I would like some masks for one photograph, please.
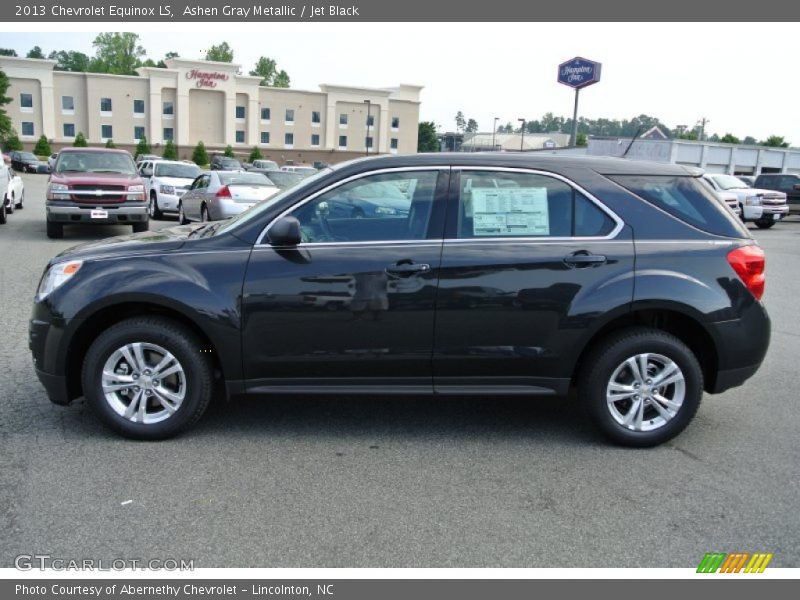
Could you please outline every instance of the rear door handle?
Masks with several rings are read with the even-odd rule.
[[[563,259],[564,263],[573,268],[582,268],[606,263],[607,259],[606,256],[602,255],[591,254],[585,251],[581,251],[567,256]]]
[[[402,261],[390,266],[385,269],[386,273],[392,276],[399,277],[407,277],[411,275],[430,271],[431,268],[429,264]]]

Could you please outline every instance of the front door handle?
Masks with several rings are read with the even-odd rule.
[[[429,264],[419,263],[414,263],[410,261],[401,261],[387,267],[385,271],[388,275],[396,277],[407,277],[411,275],[430,271],[431,268]]]
[[[603,264],[607,262],[606,256],[602,255],[591,254],[585,251],[580,251],[567,256],[563,259],[564,263],[571,268],[583,268]]]

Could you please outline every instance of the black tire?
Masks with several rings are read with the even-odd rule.
[[[201,212],[201,222],[205,222],[203,223],[209,222],[209,217],[208,210],[206,206],[207,205],[203,205],[202,204],[200,214]]]
[[[149,209],[149,214],[150,218],[155,220],[159,220],[163,217],[163,213],[160,209],[158,205],[157,194],[153,191],[150,196]]]
[[[63,224],[47,221],[46,224],[46,229],[47,237],[51,239],[59,239],[63,238]]]
[[[639,327],[623,330],[604,339],[593,349],[585,361],[579,378],[578,393],[592,421],[607,438],[621,445],[639,447],[648,447],[660,444],[674,437],[686,428],[696,413],[701,402],[703,390],[703,373],[695,355],[680,339],[661,330]],[[672,418],[657,428],[647,431],[632,430],[617,421],[613,415],[606,397],[607,388],[616,369],[629,358],[644,353],[650,353],[664,356],[674,362],[681,370],[684,380],[684,397],[680,407]],[[651,416],[656,415],[655,408],[649,408]],[[655,421],[644,418],[651,424]]]
[[[19,199],[15,206],[16,209],[21,210],[24,208],[24,189]]]
[[[9,215],[13,215],[16,204],[15,201],[12,196],[11,198],[10,198],[6,201],[7,205],[7,214]]]
[[[135,222],[132,224],[133,232],[138,233],[149,231],[149,220],[139,222]]]
[[[179,203],[178,220],[180,225],[185,225],[189,223],[189,221],[185,216],[182,205],[182,203]]]
[[[0,202],[0,225],[6,223],[7,221],[7,214],[6,203],[3,201],[4,202]]]
[[[180,324],[169,319],[158,317],[134,317],[120,322],[101,333],[93,342],[85,356],[81,375],[84,394],[88,404],[106,426],[129,439],[156,440],[169,438],[188,428],[199,420],[205,411],[212,397],[212,365],[208,354],[203,353],[204,346],[193,333]],[[183,369],[186,389],[184,398],[175,412],[162,421],[151,423],[134,422],[117,413],[106,399],[102,385],[102,374],[105,363],[116,350],[126,345],[137,342],[154,344],[170,352],[179,362]]]
[[[754,222],[759,229],[768,229],[772,227],[775,223],[775,221],[771,219],[767,220],[762,219]]]

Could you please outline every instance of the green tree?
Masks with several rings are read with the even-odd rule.
[[[235,157],[232,146],[231,145],[227,145],[223,153],[225,157],[233,158]]]
[[[203,166],[209,164],[209,157],[206,150],[203,142],[199,141],[193,151],[192,157],[192,161],[199,166]]]
[[[248,162],[252,162],[256,160],[259,160],[263,158],[263,156],[260,150],[257,146],[254,146],[248,158]]]
[[[760,145],[764,146],[773,147],[780,147],[784,148],[789,147],[789,143],[785,141],[783,136],[771,135],[767,139],[760,142]]]
[[[167,160],[177,160],[178,158],[177,148],[174,146],[173,140],[169,139],[165,144],[163,152],[162,157]]]
[[[588,141],[587,134],[585,133],[578,133],[576,136],[576,146],[580,147],[584,147],[588,145]]]
[[[151,149],[146,137],[146,135],[142,135],[136,147],[134,152],[134,156],[137,157],[143,154],[151,154]]]
[[[456,129],[457,132],[463,132],[466,126],[466,120],[462,111],[458,111],[455,117]]]
[[[88,72],[91,59],[84,53],[73,51],[65,51],[53,51],[48,55],[48,59],[58,61],[53,70],[59,71],[78,72]]]
[[[725,135],[720,138],[720,142],[734,144],[740,144],[741,142],[739,138],[734,135],[730,133],[725,133]]]
[[[90,61],[90,71],[124,75],[137,75],[135,69],[142,65],[142,58],[145,54],[145,50],[139,43],[139,35],[129,32],[108,32],[99,34],[92,43],[96,50],[96,56]]]
[[[252,76],[256,76],[261,77],[260,85],[285,88],[289,88],[289,76],[284,70],[278,71],[276,65],[276,61],[262,55],[258,60],[254,69],[248,73]]]
[[[26,58],[39,59],[45,59],[45,55],[43,53],[42,49],[38,46],[39,45],[35,46],[27,53]]]
[[[754,137],[750,136],[746,136],[743,141],[743,144],[748,145],[756,145],[757,143],[756,139]]]
[[[75,147],[88,147],[88,144],[83,132],[78,132],[78,133],[73,143],[74,148]]]
[[[469,133],[473,133],[478,131],[479,127],[477,121],[474,119],[470,118],[467,122],[465,130],[465,132]]]
[[[5,140],[3,146],[4,150],[8,152],[13,151],[20,151],[24,149],[22,143],[19,138],[16,134],[12,132]]]
[[[210,61],[225,62],[229,63],[233,62],[234,56],[233,50],[227,42],[224,41],[219,44],[211,46],[207,51],[205,56],[205,60]]]
[[[17,53],[14,49],[6,48],[0,48],[0,56],[4,56],[17,57]]]
[[[424,153],[431,152],[438,152],[440,149],[435,122],[420,122],[418,128],[418,152]]]
[[[11,135],[14,133],[11,121],[4,107],[13,100],[5,94],[10,86],[10,82],[5,72],[0,69],[0,141],[6,140]]]
[[[33,153],[38,156],[49,156],[52,152],[50,145],[45,135],[41,135],[38,140],[33,150]]]
[[[114,144],[113,139],[109,138],[106,143],[105,146],[107,148],[111,149],[115,149],[116,147],[115,142]]]
[[[166,53],[164,58],[158,61],[158,62],[155,66],[159,68],[167,68],[166,61],[180,56],[176,51],[171,51]]]

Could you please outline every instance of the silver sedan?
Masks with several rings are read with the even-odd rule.
[[[225,171],[210,171],[203,173],[194,180],[189,189],[180,199],[179,207],[179,222],[183,224],[193,221],[210,221],[227,219],[240,213],[257,203],[276,194],[280,190],[261,173]]]

